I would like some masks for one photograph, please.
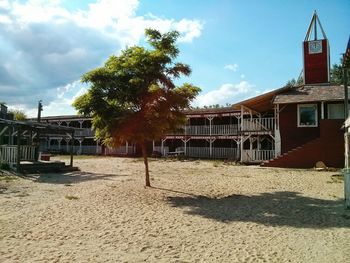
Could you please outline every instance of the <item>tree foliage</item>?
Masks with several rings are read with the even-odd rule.
[[[330,81],[332,84],[336,84],[339,85],[343,84],[343,76],[342,61],[340,61],[340,64],[333,64],[330,71]]]
[[[27,120],[27,116],[24,111],[20,110],[19,110],[13,109],[15,110],[10,110],[9,113],[12,114],[13,114],[14,118],[14,120],[20,121],[24,121]]]
[[[96,137],[108,146],[117,146],[127,141],[141,144],[146,170],[146,185],[150,186],[148,170],[146,143],[152,140],[157,140],[167,133],[175,130],[186,122],[182,110],[189,107],[191,102],[199,92],[199,88],[188,83],[176,87],[173,81],[183,75],[188,76],[191,72],[190,66],[182,63],[174,62],[179,53],[178,49],[175,43],[179,35],[175,30],[164,34],[152,29],[147,29],[145,33],[151,49],[138,46],[131,47],[123,50],[119,56],[112,56],[105,62],[104,66],[93,70],[83,75],[82,81],[91,85],[86,94],[77,98],[73,104],[80,113],[92,117],[92,124]]]

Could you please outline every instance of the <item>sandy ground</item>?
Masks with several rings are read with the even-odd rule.
[[[153,188],[144,188],[143,163],[138,159],[112,158],[85,158],[74,161],[82,172],[62,174],[47,174],[13,180],[3,178],[0,182],[0,262],[229,262],[350,262],[350,215],[343,207],[343,183],[334,176],[338,172],[320,172],[303,170],[275,169],[252,166],[237,166],[211,161],[176,161],[154,160],[150,162]]]

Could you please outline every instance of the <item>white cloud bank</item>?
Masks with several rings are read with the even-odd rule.
[[[6,101],[9,106],[15,106],[27,110],[34,109],[38,100],[42,99],[44,103],[44,115],[56,115],[65,112],[73,113],[70,104],[72,98],[81,92],[81,85],[76,84],[82,74],[101,65],[111,53],[116,53],[126,46],[137,44],[143,39],[145,28],[155,28],[163,32],[171,30],[178,30],[180,34],[179,42],[191,42],[200,36],[203,29],[203,22],[199,20],[186,18],[179,20],[158,17],[150,14],[144,16],[136,15],[139,0],[98,0],[94,3],[89,4],[86,10],[69,11],[60,0],[40,0],[16,1],[0,0],[0,96],[2,101]],[[70,92],[63,92],[65,86]],[[58,106],[47,105],[53,103]]]
[[[239,64],[234,63],[236,64],[229,64],[224,66],[224,70],[225,69],[235,72],[237,71],[239,66],[237,65]]]
[[[208,92],[203,94],[200,94],[193,103],[193,106],[197,107],[201,107],[219,104],[225,106],[226,104],[230,104],[255,96],[259,94],[259,92],[255,90],[255,86],[251,84],[246,81],[242,81],[237,84],[233,84],[229,83],[223,85],[217,89]]]

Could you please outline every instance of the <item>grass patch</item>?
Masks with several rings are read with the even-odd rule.
[[[344,176],[341,174],[336,174],[331,176],[331,181],[327,181],[330,183],[343,183],[344,179]]]
[[[65,198],[69,200],[76,200],[80,198],[76,196],[66,195]]]
[[[0,170],[2,170],[9,171],[10,169],[10,165],[8,163],[4,162],[0,162]]]
[[[0,173],[0,181],[4,181],[8,183],[9,182],[16,180],[17,180],[19,179],[15,176],[11,175],[1,175]]]

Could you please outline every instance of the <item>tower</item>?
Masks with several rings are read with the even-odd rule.
[[[330,82],[330,68],[329,49],[329,45],[328,40],[317,15],[315,10],[313,16],[307,31],[305,39],[303,43],[303,60],[304,83],[305,85],[312,84],[325,84]],[[318,38],[318,27],[322,34],[322,38]]]

